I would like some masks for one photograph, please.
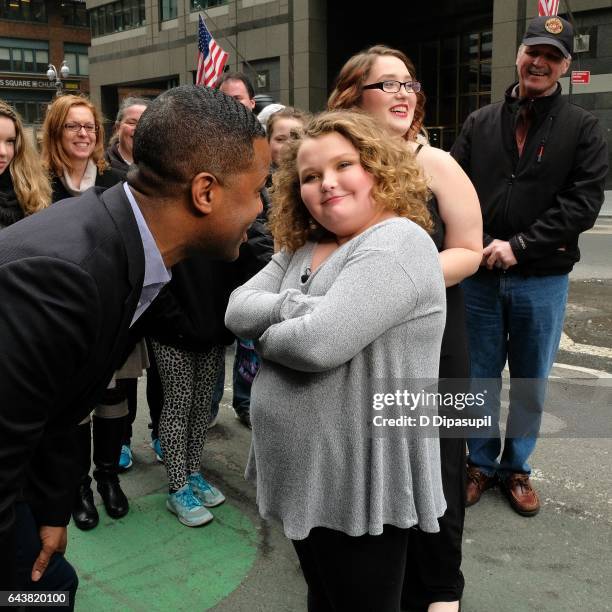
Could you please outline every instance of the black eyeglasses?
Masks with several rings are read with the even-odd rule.
[[[387,80],[385,81],[379,82],[363,86],[362,89],[380,89],[385,92],[390,93],[398,93],[401,89],[402,85],[407,93],[418,93],[421,89],[421,83],[417,81],[412,81],[402,82],[395,80]]]

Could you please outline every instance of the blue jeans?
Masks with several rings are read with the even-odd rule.
[[[239,340],[236,343],[236,352],[233,367],[233,397],[232,404],[236,414],[250,413],[250,406],[251,382],[246,380],[240,372],[241,366],[245,359],[252,362],[254,353],[244,348]],[[225,374],[225,359],[223,359],[218,378],[216,382],[212,397],[211,420],[217,415],[224,392]],[[255,363],[252,367],[257,367]]]
[[[472,379],[494,379],[494,389],[487,380],[487,412],[497,427],[497,435],[484,439],[476,438],[468,439],[469,462],[490,476],[496,473],[503,479],[513,472],[530,474],[531,469],[527,461],[535,448],[546,394],[546,384],[559,344],[562,331],[568,292],[568,275],[555,275],[539,277],[526,277],[516,274],[491,271],[481,268],[475,275],[463,281]],[[501,375],[507,359],[510,375],[509,415],[506,425],[506,435],[501,458],[497,461],[502,449],[499,430]],[[521,430],[521,437],[511,437],[513,431]]]

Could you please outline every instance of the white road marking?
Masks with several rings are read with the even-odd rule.
[[[572,353],[583,354],[600,357],[608,358],[612,358],[612,348],[583,344],[574,342],[568,335],[563,332],[561,338],[559,349]]]

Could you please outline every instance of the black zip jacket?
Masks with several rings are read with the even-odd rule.
[[[172,269],[172,278],[133,327],[134,336],[148,335],[162,343],[179,349],[202,353],[215,345],[230,345],[234,340],[234,336],[224,325],[225,312],[231,292],[248,280],[268,263],[273,253],[273,241],[265,225],[268,202],[266,189],[262,193],[263,211],[247,232],[248,239],[241,247],[238,259],[233,262],[209,261],[206,256],[197,253],[175,265]]]
[[[518,263],[508,271],[527,275],[567,274],[579,260],[578,235],[593,226],[603,202],[605,178],[608,171],[608,154],[605,136],[596,117],[583,109],[570,103],[562,96],[560,87],[550,96],[520,100],[511,96],[516,84],[507,89],[505,101],[481,108],[468,117],[451,152],[475,185],[483,213],[485,246],[494,239],[509,241]],[[535,113],[520,158],[515,138],[516,123],[519,110],[523,104],[531,104]]]
[[[124,180],[127,174],[130,165],[126,163],[120,154],[118,148],[118,142],[116,142],[108,147],[105,152],[104,156],[106,160],[114,170],[121,174]]]

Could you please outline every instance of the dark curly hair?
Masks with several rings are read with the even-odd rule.
[[[178,191],[186,191],[195,175],[203,171],[211,172],[221,184],[230,181],[231,177],[248,169],[251,165],[254,153],[253,140],[257,138],[265,138],[265,131],[255,115],[243,105],[216,89],[195,85],[183,85],[164,92],[151,103],[140,119],[134,137],[133,153],[134,163],[128,174],[128,183],[144,193],[156,193],[168,196]]]

